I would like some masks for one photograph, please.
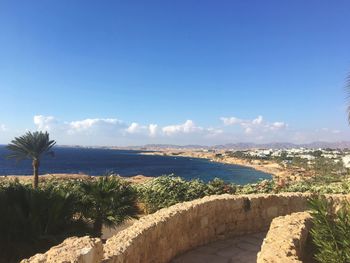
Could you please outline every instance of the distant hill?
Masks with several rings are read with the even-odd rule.
[[[164,144],[148,144],[141,147],[148,148],[156,148],[163,149],[170,148],[187,149],[203,149],[212,148],[212,147],[201,145],[182,145]]]
[[[330,142],[317,141],[312,143],[302,144],[297,144],[285,142],[277,142],[260,144],[254,143],[234,143],[219,145],[212,146],[198,145],[184,145],[162,144],[150,144],[142,146],[142,148],[162,149],[170,148],[185,149],[232,149],[239,150],[259,148],[276,149],[280,149],[301,148],[299,147],[308,148],[324,148],[339,149],[350,148],[350,141]]]

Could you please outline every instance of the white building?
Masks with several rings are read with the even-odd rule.
[[[346,155],[342,157],[342,160],[344,164],[344,167],[349,168],[350,168],[350,155]]]

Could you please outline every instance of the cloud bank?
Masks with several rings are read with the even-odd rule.
[[[323,128],[312,131],[302,131],[293,129],[285,122],[280,120],[272,121],[265,120],[261,115],[251,119],[245,119],[234,116],[230,116],[222,117],[217,119],[217,125],[211,126],[203,126],[190,119],[185,120],[180,123],[174,123],[166,125],[162,125],[154,123],[147,123],[129,122],[116,118],[88,118],[76,120],[63,120],[59,119],[54,116],[36,115],[32,118],[35,130],[48,131],[52,137],[60,144],[75,145],[119,145],[117,146],[152,144],[154,143],[169,144],[193,144],[210,145],[240,142],[254,142],[258,143],[273,142],[288,142],[301,143],[322,140],[338,141],[341,136],[345,137],[343,132],[338,130]],[[0,133],[10,135],[11,131],[5,124],[0,124]],[[17,135],[25,131],[16,131]]]
[[[226,127],[227,126],[232,126],[237,125],[243,128],[245,133],[247,134],[251,134],[255,132],[262,132],[277,131],[281,130],[286,129],[288,125],[286,123],[278,121],[272,123],[264,121],[263,117],[260,115],[254,119],[250,120],[246,120],[240,119],[236,117],[221,117],[220,119]]]

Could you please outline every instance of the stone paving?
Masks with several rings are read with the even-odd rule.
[[[197,248],[179,256],[174,259],[171,263],[256,263],[257,258],[257,254],[260,250],[263,240],[266,235],[266,231],[261,233],[251,234],[224,240],[217,241]]]

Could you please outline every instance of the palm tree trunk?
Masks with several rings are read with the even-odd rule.
[[[102,227],[103,225],[102,220],[101,218],[97,218],[93,224],[93,231],[96,237],[101,237],[102,235]]]
[[[39,172],[39,160],[35,159],[34,159],[32,163],[33,169],[33,175],[34,177],[33,186],[36,190],[38,188],[39,180],[38,176]]]

